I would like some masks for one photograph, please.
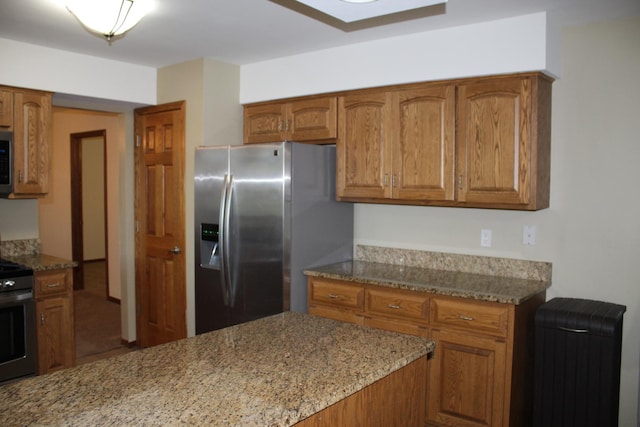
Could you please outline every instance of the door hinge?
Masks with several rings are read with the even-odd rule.
[[[136,227],[136,233],[139,233],[140,231],[140,221],[138,220],[136,220],[136,224],[135,229]]]
[[[136,135],[136,147],[140,147],[141,145],[141,139],[140,135]]]

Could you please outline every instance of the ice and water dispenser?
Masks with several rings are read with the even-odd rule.
[[[201,223],[200,250],[200,267],[216,270],[220,270],[221,266],[220,250],[219,245],[219,224]]]

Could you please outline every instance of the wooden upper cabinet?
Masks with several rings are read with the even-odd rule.
[[[51,135],[51,93],[28,91],[15,91],[14,96],[14,191],[15,196],[25,195],[34,196],[43,195],[48,192],[49,162],[49,142]]]
[[[419,89],[349,95],[339,97],[339,136],[337,144],[338,178],[337,194],[339,198],[348,199],[359,198],[413,200],[452,200],[454,196],[455,98],[455,89],[453,85],[430,85]]]
[[[549,207],[549,193],[551,81],[540,74],[514,77],[488,79],[458,86],[457,114],[458,124],[457,166],[458,170],[458,201],[471,205],[535,210]]]
[[[337,169],[337,185],[336,194],[338,198],[384,198],[391,197],[392,160],[391,155],[391,125],[392,120],[391,105],[391,94],[384,92],[377,93],[346,95],[338,98],[338,139],[336,145]]]
[[[278,104],[276,103],[249,107],[245,107],[244,112],[244,143],[258,143],[284,141],[286,138],[285,124],[286,126],[286,108],[285,104]]]
[[[393,111],[395,116],[393,122],[398,127],[394,129],[393,193],[393,197],[402,200],[453,200],[455,187],[455,86],[450,85],[435,85],[420,89],[407,90],[394,93]]]
[[[289,125],[288,123],[289,140],[296,141],[316,141],[331,140],[337,138],[337,96],[333,96],[322,98],[314,98],[306,100],[300,100],[291,102],[289,106]]]
[[[244,143],[252,143],[280,142],[287,140],[305,142],[325,142],[335,139],[337,134],[337,100],[336,96],[314,98],[295,100],[288,102],[278,102],[250,105],[244,106]]]
[[[11,91],[5,90],[0,89],[0,128],[9,128],[9,129],[13,127],[13,94]]]

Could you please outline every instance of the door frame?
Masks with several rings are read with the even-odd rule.
[[[107,203],[108,185],[106,177],[107,173],[107,140],[106,129],[98,130],[70,134],[70,170],[77,173],[71,173],[70,183],[71,185],[71,200],[72,256],[78,265],[73,270],[73,286],[74,290],[84,289],[84,249],[83,215],[82,204],[83,200],[82,169],[82,140],[89,138],[103,137],[103,146],[104,172],[105,176],[103,193],[105,210],[104,216],[105,220],[104,228],[105,236],[105,268],[106,280],[105,295],[106,299],[115,302],[119,302],[119,300],[109,296],[109,280],[108,267],[109,263],[108,242],[108,214]]]

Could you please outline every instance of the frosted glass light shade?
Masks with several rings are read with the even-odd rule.
[[[91,31],[102,35],[108,40],[115,36],[122,35],[136,25],[146,14],[150,8],[150,0],[67,0],[66,5],[67,9],[73,14],[84,27]]]

